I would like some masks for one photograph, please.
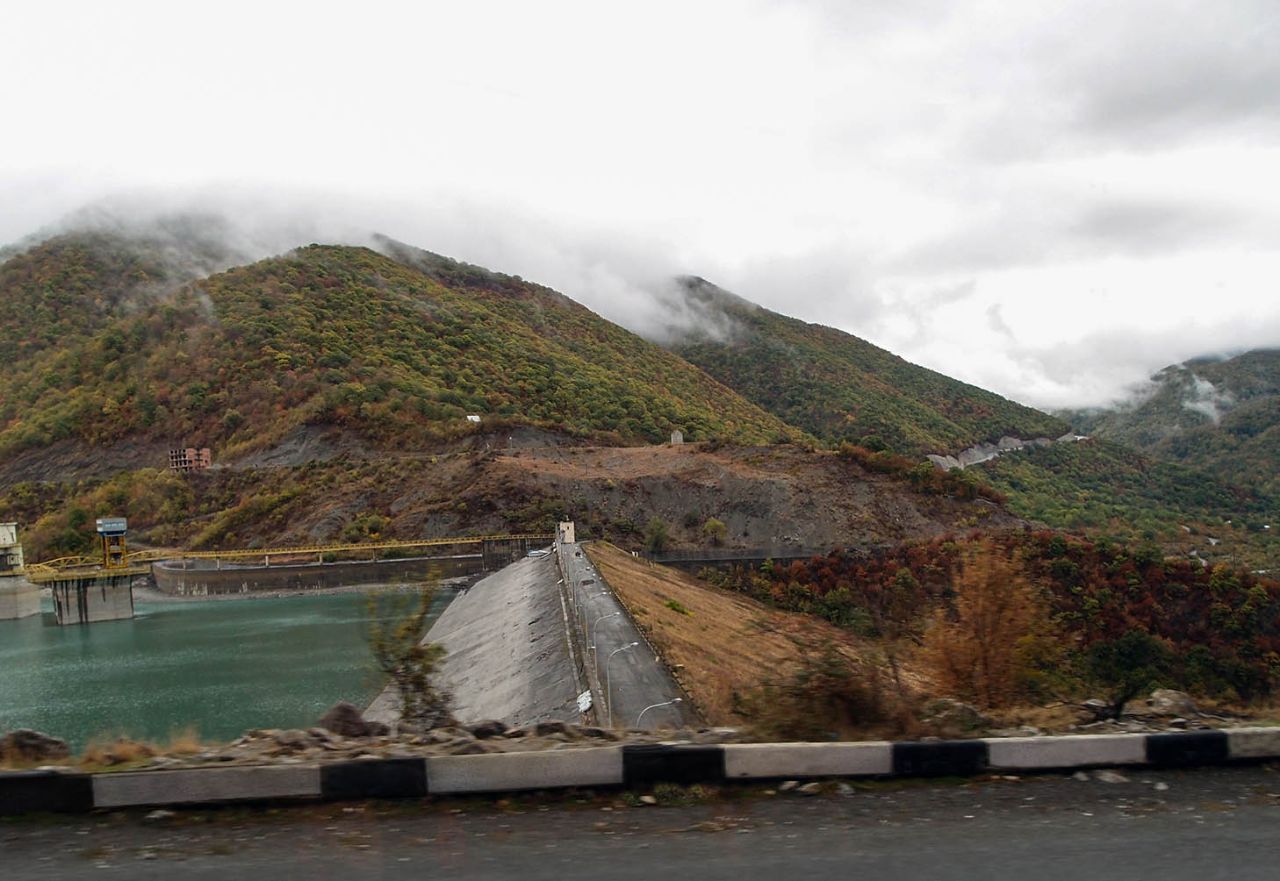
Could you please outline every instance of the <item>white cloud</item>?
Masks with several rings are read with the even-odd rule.
[[[19,238],[90,199],[118,192],[176,193],[176,201],[235,203],[263,246],[310,234],[356,238],[375,228],[411,243],[551,284],[616,320],[647,328],[662,320],[648,296],[672,273],[695,273],[778,311],[842,327],[937,369],[1038,405],[1084,404],[1104,401],[1166,363],[1208,351],[1280,344],[1280,297],[1275,297],[1280,190],[1266,184],[1280,161],[1280,27],[1270,1],[1057,2],[657,2],[630,7],[586,2],[366,3],[99,3],[54,1],[6,9],[6,48],[0,59],[9,122],[0,172],[0,241]]]

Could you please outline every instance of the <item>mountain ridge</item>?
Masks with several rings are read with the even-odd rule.
[[[1135,399],[1115,406],[1063,412],[1063,416],[1082,431],[1138,449],[1152,457],[1195,467],[1239,483],[1259,485],[1270,493],[1280,490],[1280,349],[1254,349],[1227,358],[1197,358],[1163,368],[1151,377],[1149,387]]]
[[[917,365],[844,331],[774,313],[695,276],[682,276],[674,295],[687,312],[703,316],[715,332],[696,330],[672,334],[668,347],[770,412],[830,443],[853,442],[912,455],[953,454],[967,447],[1009,436],[1027,438],[1064,435],[1069,426],[1052,416]]]

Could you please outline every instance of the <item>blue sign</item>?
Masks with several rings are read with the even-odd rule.
[[[97,532],[104,535],[124,535],[127,530],[127,519],[122,517],[114,517],[112,518],[98,518],[96,522]]]

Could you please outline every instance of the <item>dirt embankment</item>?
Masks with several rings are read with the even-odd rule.
[[[986,500],[961,500],[915,492],[904,482],[869,472],[828,452],[805,450],[787,445],[704,450],[691,445],[621,448],[569,448],[528,450],[501,456],[492,464],[495,472],[508,474],[514,482],[530,482],[547,494],[563,499],[591,536],[603,536],[634,545],[640,528],[654,515],[667,523],[674,546],[705,546],[709,539],[703,528],[710,517],[725,523],[724,544],[733,547],[773,547],[785,545],[814,548],[895,543],[971,528],[1006,529],[1021,526],[1024,522]]]
[[[607,543],[594,542],[586,546],[590,558],[679,679],[709,723],[716,725],[740,725],[745,721],[735,710],[738,696],[744,696],[768,680],[776,680],[789,673],[802,655],[816,653],[827,642],[855,658],[862,647],[855,636],[815,617],[771,609],[755,600],[713,588],[677,570],[647,562]]]
[[[133,542],[170,547],[270,547],[332,540],[357,541],[486,533],[550,532],[563,516],[576,520],[584,538],[606,538],[626,547],[639,548],[647,522],[655,516],[666,522],[673,548],[698,548],[716,539],[728,547],[867,547],[973,529],[1009,529],[1024,523],[995,504],[917,493],[905,482],[867,471],[833,454],[787,446],[704,449],[697,446],[575,447],[556,445],[565,439],[525,435],[473,437],[481,448],[380,453],[352,449],[350,438],[299,436],[295,447],[277,449],[281,462],[316,453],[317,458],[293,464],[217,468],[162,485],[142,472],[117,494],[129,496],[122,509],[112,500],[113,512],[129,517]],[[0,516],[22,521],[30,557],[38,559],[74,526],[69,515],[74,509],[97,510],[106,502],[92,483],[50,483],[40,494],[8,497],[0,484]],[[704,528],[711,518],[724,524],[723,534],[713,535]]]

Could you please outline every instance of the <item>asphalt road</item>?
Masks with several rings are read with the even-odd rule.
[[[609,701],[612,701],[612,727],[678,728],[696,721],[696,713],[684,703],[671,703],[682,694],[661,660],[654,655],[582,549],[580,544],[566,544],[566,563],[574,600],[583,611],[586,633],[581,634],[588,666],[604,700],[596,709],[601,724],[609,724]]]
[[[264,810],[180,811],[166,819],[147,821],[142,814],[113,813],[87,817],[18,819],[0,823],[0,878],[18,879],[370,879],[446,877],[452,879],[693,879],[708,881],[768,878],[1059,881],[1063,879],[1159,879],[1163,881],[1248,881],[1280,877],[1280,774],[1265,767],[1130,774],[1127,784],[1054,776],[966,783],[885,783],[809,796],[730,788],[708,801],[680,806],[632,807],[618,793],[544,802],[532,799],[353,804]]]

